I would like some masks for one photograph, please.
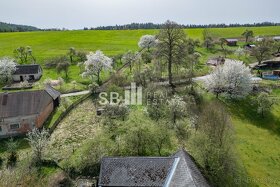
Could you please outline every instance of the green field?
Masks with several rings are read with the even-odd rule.
[[[0,33],[0,56],[13,56],[13,50],[20,46],[31,46],[33,49],[33,53],[40,63],[43,59],[58,55],[65,54],[70,47],[74,47],[79,50],[90,51],[94,51],[99,49],[103,51],[108,55],[113,55],[126,52],[128,50],[138,50],[137,42],[142,35],[149,34],[156,34],[159,30],[121,30],[119,31],[66,31],[44,32],[7,33]],[[216,28],[210,29],[215,37],[240,37],[242,32],[247,28],[241,27],[237,28]],[[273,27],[262,27],[250,28],[255,32],[255,36],[262,35],[280,35],[280,26]],[[188,36],[192,38],[201,38],[203,29],[185,29]]]
[[[102,50],[107,55],[112,56],[118,54],[122,54],[129,50],[137,51],[139,49],[137,44],[141,36],[147,34],[157,34],[159,30],[121,30],[117,31],[61,31],[39,32],[7,33],[0,33],[0,57],[7,56],[14,57],[13,50],[21,46],[31,46],[33,50],[33,54],[36,58],[38,64],[43,64],[46,59],[53,57],[67,54],[70,47],[74,47],[78,50],[87,52],[89,51]],[[223,37],[227,38],[236,37],[240,37],[242,32],[247,28],[244,27],[240,27],[236,28],[214,28],[210,30],[215,37]],[[254,27],[250,28],[255,32],[255,36],[262,35],[267,35],[271,36],[276,35],[280,35],[280,26],[276,26],[274,27]],[[89,82],[84,80],[80,76],[79,68],[75,65],[70,66],[70,79],[68,82],[75,80],[79,83],[86,84]],[[192,38],[201,39],[202,35],[203,29],[185,29],[187,35]],[[56,79],[60,76],[53,69],[47,70],[45,69],[42,81],[47,78]],[[209,54],[205,56],[203,53],[203,61],[207,59]]]

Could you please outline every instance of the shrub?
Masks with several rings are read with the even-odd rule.
[[[9,153],[7,160],[7,167],[14,167],[16,164],[18,157],[17,153],[14,151],[13,151]]]
[[[20,87],[22,88],[26,88],[30,86],[30,85],[26,79],[25,81],[21,82],[20,83]]]
[[[2,157],[0,155],[0,169],[1,169],[4,161]]]
[[[124,121],[126,116],[129,114],[129,108],[123,104],[107,104],[105,107],[104,113],[105,117],[112,119],[117,118],[119,118],[123,120]]]
[[[58,64],[62,62],[66,62],[68,61],[68,57],[66,56],[56,56],[58,57],[54,57],[46,60],[45,61],[44,63],[46,68],[56,68]]]

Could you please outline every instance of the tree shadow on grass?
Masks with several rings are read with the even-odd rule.
[[[270,130],[272,132],[278,134],[276,135],[280,135],[280,119],[272,113],[271,112],[267,112],[263,117],[259,114],[257,112],[257,107],[256,100],[254,100],[254,98],[249,97],[245,99],[237,101],[224,101],[224,103],[228,106],[230,111],[236,116],[242,120],[245,120],[249,122],[258,127]]]
[[[27,140],[26,141],[25,136],[21,136],[23,137],[15,137],[12,139],[18,143],[17,148],[17,150],[21,150],[26,149],[30,147]],[[0,153],[3,153],[7,151],[7,142],[8,142],[10,138],[6,138],[4,139],[0,139]]]

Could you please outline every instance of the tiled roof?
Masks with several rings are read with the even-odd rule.
[[[31,65],[18,65],[16,66],[16,70],[14,74],[15,75],[31,74],[37,74],[39,72],[40,66],[41,65],[35,64]]]
[[[175,159],[170,157],[123,157],[117,158],[103,157],[101,166],[99,186],[129,186],[131,187],[136,186],[155,187],[164,186],[165,183],[172,168]]]

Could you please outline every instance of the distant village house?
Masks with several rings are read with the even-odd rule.
[[[226,42],[228,46],[237,46],[238,39],[226,39]]]
[[[273,37],[273,40],[276,41],[280,41],[280,36],[277,36]]]
[[[256,45],[252,44],[246,44],[245,46],[244,44],[244,49],[250,51],[256,47]]]
[[[15,73],[12,76],[14,82],[32,81],[36,81],[40,79],[42,75],[42,70],[41,66],[37,64],[32,64],[34,65],[18,65],[17,64]]]
[[[215,58],[210,58],[206,63],[207,65],[214,66],[223,65],[225,62],[225,58],[221,57],[217,57]]]
[[[0,138],[26,134],[29,131],[34,128],[41,128],[47,119],[53,111],[59,104],[60,97],[60,93],[52,88],[48,86],[45,90],[31,91],[20,92],[2,93],[0,95]]]

